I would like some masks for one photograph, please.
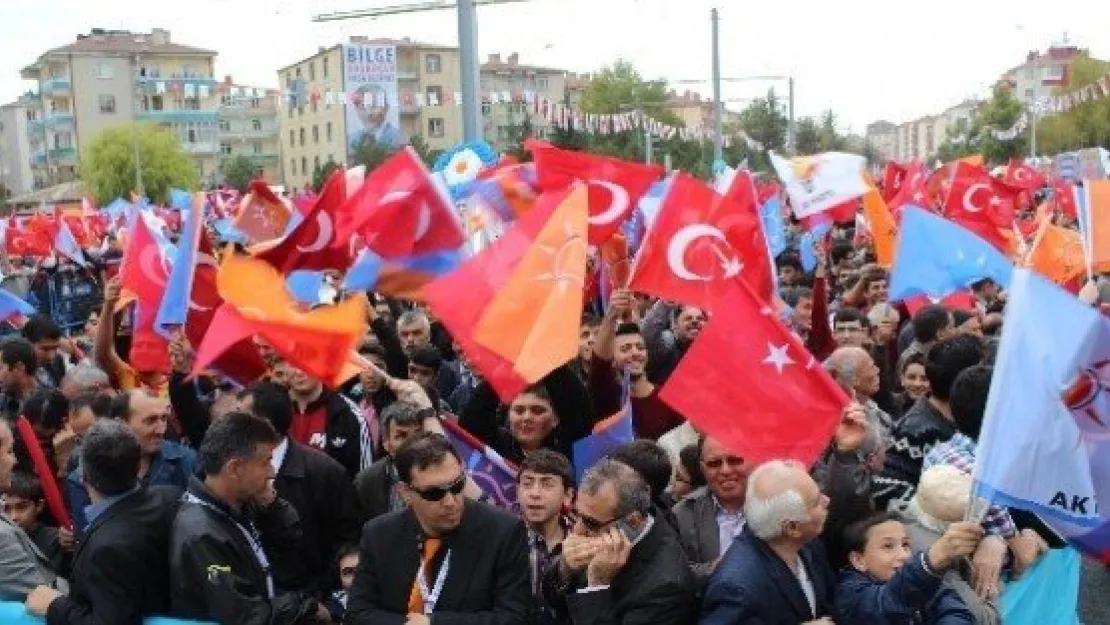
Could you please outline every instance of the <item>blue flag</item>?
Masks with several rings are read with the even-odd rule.
[[[75,264],[85,267],[86,263],[84,255],[79,245],[68,224],[63,219],[60,224],[54,243],[55,248],[58,252],[72,260]]]
[[[388,266],[410,274],[416,282],[429,281],[452,271],[462,263],[462,255],[457,250],[448,250],[386,261],[368,248],[361,253],[347,273],[343,285],[344,290],[356,290],[373,291],[384,269]]]
[[[1079,621],[1077,616],[1081,561],[1079,553],[1072,549],[1052,549],[1044,556],[1019,580],[1007,583],[1001,597],[1000,610],[1003,622],[1007,625],[1041,625],[1049,623],[1056,625],[1078,625]]]
[[[246,235],[234,227],[232,218],[225,218],[214,221],[212,224],[220,243],[235,243],[246,244],[250,241]]]
[[[180,210],[187,210],[191,208],[192,204],[192,194],[187,191],[175,188],[171,188],[170,193],[170,207]]]
[[[618,412],[595,425],[593,433],[573,443],[572,452],[576,483],[580,481],[587,470],[611,452],[622,446],[635,440],[635,435],[631,405],[630,380],[627,374],[622,384],[622,397],[621,406]]]
[[[300,302],[309,306],[313,306],[320,302],[320,290],[323,285],[325,276],[324,272],[320,271],[298,270],[290,273],[286,280],[287,287],[293,296]]]
[[[1005,288],[1009,286],[1013,266],[1009,259],[987,242],[961,226],[914,206],[907,206],[903,214],[899,238],[891,275],[889,300],[902,301],[918,295],[941,298],[988,277]]]
[[[817,267],[818,261],[816,254],[815,246],[817,242],[824,237],[831,228],[831,223],[826,221],[816,224],[811,230],[807,230],[800,238],[798,242],[800,261],[805,272],[812,272]]]
[[[517,503],[516,484],[516,470],[487,445],[484,444],[456,423],[445,419],[443,422],[444,432],[466,467],[469,476],[495,504],[504,508],[512,510]]]
[[[0,289],[0,321],[5,321],[17,315],[28,316],[33,315],[37,312],[36,308],[9,291],[5,289]]]
[[[1026,268],[1015,270],[978,447],[974,475],[977,495],[988,501],[1037,513],[1063,537],[1086,554],[1106,560],[1110,547],[1109,512],[1095,503],[1110,501],[1110,338],[1110,320],[1069,293]]]
[[[777,197],[773,197],[763,204],[760,210],[761,224],[771,252],[771,258],[776,258],[787,248],[786,231],[781,208],[781,200]]]
[[[203,212],[198,210],[189,210],[183,215],[185,219],[181,235],[173,255],[171,263],[172,268],[166,284],[166,288],[155,321],[155,329],[159,334],[168,337],[172,327],[179,327],[185,325],[192,301],[191,294],[198,257],[198,249],[203,230]]]

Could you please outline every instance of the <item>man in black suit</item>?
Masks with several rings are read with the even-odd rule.
[[[142,452],[139,441],[127,425],[115,420],[102,420],[95,423],[84,438],[80,454],[85,486],[93,503],[88,509],[89,526],[75,553],[69,597],[42,585],[28,596],[26,603],[29,613],[45,615],[49,625],[98,624],[140,625],[144,616],[167,613],[169,607],[168,542],[181,491],[172,487],[139,487],[138,473]]]
[[[462,496],[468,480],[462,464],[449,442],[439,434],[424,432],[409,438],[394,454],[402,495],[409,507],[405,510],[386,514],[366,523],[360,546],[360,563],[351,591],[346,618],[348,625],[430,625],[432,614],[437,625],[480,622],[492,625],[526,625],[531,606],[527,535],[523,523],[511,515]]]
[[[241,408],[269,421],[281,439],[271,458],[276,474],[274,486],[278,496],[289,503],[296,511],[300,521],[302,538],[300,544],[289,550],[300,561],[291,566],[275,567],[275,582],[279,590],[319,591],[328,587],[332,558],[342,544],[355,539],[358,529],[353,486],[344,467],[328,455],[290,439],[288,433],[293,417],[294,408],[286,388],[273,382],[258,382],[242,394]]]
[[[615,460],[605,458],[583,476],[575,506],[577,519],[572,535],[565,538],[559,567],[550,571],[545,582],[545,593],[554,606],[564,606],[573,625],[687,625],[694,619],[696,587],[682,547],[673,528],[662,520],[653,517],[650,489],[635,469]]]

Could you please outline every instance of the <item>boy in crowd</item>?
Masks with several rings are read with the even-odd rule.
[[[528,528],[532,589],[536,602],[536,612],[531,622],[537,625],[550,625],[558,622],[555,612],[545,599],[542,590],[542,581],[547,571],[558,564],[563,542],[570,528],[564,513],[572,506],[574,495],[573,475],[570,463],[564,455],[549,449],[540,449],[526,454],[519,468],[517,496],[522,516]]]

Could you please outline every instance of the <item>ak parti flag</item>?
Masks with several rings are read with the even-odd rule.
[[[480,253],[468,260],[456,270],[427,284],[422,290],[422,298],[436,317],[447,329],[482,378],[490,383],[503,401],[509,402],[528,384],[514,368],[514,363],[485,346],[475,339],[477,328],[489,305],[505,287],[513,273],[551,217],[564,201],[566,193],[545,193],[540,195],[533,207],[499,238]]]
[[[197,353],[194,372],[199,373],[208,367],[231,346],[252,335],[258,335],[293,366],[322,381],[333,381],[347,365],[350,353],[364,336],[367,300],[361,296],[349,298],[337,305],[321,307],[305,312],[287,290],[283,277],[271,266],[260,260],[231,253],[223,262],[217,275],[217,286],[224,303],[216,314]]]
[[[1050,224],[1045,222],[1038,232],[1029,255],[1026,260],[1026,264],[1040,274],[1058,284],[1064,284],[1085,273],[1086,268],[1081,237],[1078,232]]]
[[[889,267],[893,264],[897,229],[894,218],[878,190],[874,188],[863,196],[863,210],[871,231],[877,260],[880,265]]]
[[[1088,265],[1098,272],[1110,269],[1110,180],[1085,180],[1080,195],[1078,219],[1084,242]]]
[[[589,244],[600,245],[614,235],[652,185],[664,176],[664,169],[658,166],[631,162],[591,153],[562,150],[542,141],[528,140],[524,146],[533,153],[537,175],[537,183],[544,192],[555,192],[563,190],[577,180],[588,187],[589,233]]]
[[[513,369],[528,383],[535,383],[556,368],[574,358],[579,348],[579,337],[587,254],[588,194],[586,185],[578,184],[563,193],[564,197],[513,269],[508,279],[484,311],[475,328],[474,340],[513,364]]]
[[[699,181],[680,171],[675,177],[662,203],[662,208],[648,232],[633,265],[629,288],[639,292],[709,309],[729,284],[743,278],[764,301],[770,301],[774,290],[772,265],[754,193],[745,194],[746,201],[742,204],[731,190],[725,197]]]
[[[699,430],[721,442],[754,466],[770,459],[794,459],[810,466],[827,447],[849,399],[795,335],[778,321],[773,311],[742,281],[730,284],[710,320],[660,392],[660,398],[692,422]]]

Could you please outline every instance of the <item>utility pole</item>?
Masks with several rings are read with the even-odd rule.
[[[790,156],[796,156],[796,137],[795,114],[795,97],[794,78],[789,76],[788,81],[788,134],[787,139]]]
[[[649,164],[653,163],[653,143],[654,139],[650,131],[645,127],[644,131],[645,141],[645,162]]]
[[[139,145],[139,136],[138,111],[141,105],[141,96],[137,87],[139,76],[140,58],[136,55],[132,57],[134,70],[131,85],[133,93],[132,128],[133,128],[132,139],[133,154],[135,162],[135,191],[141,199],[144,195],[144,191],[142,182],[141,171],[142,166]]]
[[[719,14],[717,8],[711,8],[711,37],[712,59],[712,72],[714,107],[714,163],[723,159],[723,105],[721,99],[721,81],[719,39]]]
[[[1037,150],[1037,122],[1038,116],[1036,103],[1034,102],[1029,114],[1031,118],[1030,145],[1030,155],[1032,159],[1036,160]]]

